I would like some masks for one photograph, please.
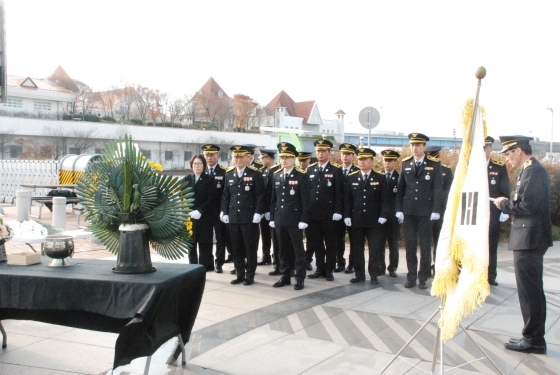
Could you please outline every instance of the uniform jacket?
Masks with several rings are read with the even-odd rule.
[[[214,200],[214,209],[213,214],[218,217],[221,209],[221,200],[225,184],[225,175],[227,168],[217,163],[214,168],[214,182],[216,197]],[[207,169],[207,174],[209,169]]]
[[[503,201],[501,205],[501,211],[512,216],[512,225],[510,233],[508,249],[513,250],[523,250],[546,249],[552,245],[550,201],[550,181],[548,173],[536,159],[532,156],[522,167],[516,181],[513,198]]]
[[[443,207],[442,211],[445,211],[447,203],[448,196],[450,191],[453,180],[453,174],[451,168],[445,165],[441,164],[442,176],[442,207]]]
[[[202,214],[199,220],[193,220],[194,226],[195,241],[202,243],[211,243],[213,240],[213,212],[215,205],[215,200],[219,200],[217,195],[215,182],[212,176],[205,174],[200,175],[199,180],[195,183],[195,175],[191,174],[183,178],[189,183],[189,187],[193,187],[194,197],[194,201],[192,206],[192,210],[197,210]]]
[[[428,216],[432,213],[437,213],[442,214],[442,198],[443,198],[441,165],[438,159],[425,155],[424,160],[417,172],[413,156],[403,159],[401,165],[401,171],[399,177],[397,189],[396,208],[396,212],[402,212],[406,215]]]
[[[501,162],[490,159],[487,167],[488,179],[489,197],[493,198],[504,197],[509,197],[510,194],[509,179],[506,166]],[[499,220],[500,211],[493,202],[490,202],[490,207],[491,219],[495,220]]]
[[[396,205],[397,187],[399,176],[399,174],[395,168],[392,173],[391,177],[387,184],[387,191],[388,189],[387,198],[387,207],[389,214],[388,220],[394,218],[396,212]]]
[[[229,215],[229,224],[241,224],[252,223],[253,217],[255,213],[264,214],[264,187],[261,173],[255,168],[250,166],[246,166],[242,177],[238,178],[237,173],[237,169],[233,167],[227,170],[225,176],[225,185],[222,200],[222,210],[224,215]]]
[[[263,167],[259,169],[263,178],[263,182],[265,187],[264,206],[265,212],[268,212],[270,206],[272,191],[272,183],[273,173],[281,168],[280,164],[276,164],[270,167]]]
[[[344,186],[344,178],[341,169],[339,165],[328,162],[325,166],[324,172],[320,173],[318,163],[311,164],[307,169],[307,174],[310,184],[310,219],[317,220],[332,220],[333,213],[343,214]]]
[[[305,171],[297,167],[296,166],[285,180],[284,178],[284,170],[280,169],[275,172],[271,181],[272,191],[270,206],[271,220],[275,222],[275,227],[297,228],[299,222],[308,223],[310,205],[309,204],[309,196],[310,192],[309,181]]]
[[[368,176],[368,181],[363,181],[363,176],[361,171],[356,171],[348,175],[346,181],[344,208],[344,218],[351,218],[352,223],[352,227],[357,227],[370,228],[377,224],[379,217],[388,218],[389,214],[387,202],[388,194],[386,175],[372,170]]]

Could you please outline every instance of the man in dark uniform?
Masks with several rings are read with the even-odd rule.
[[[255,168],[260,169],[264,166],[263,165],[262,163],[255,159],[255,153],[257,146],[258,145],[252,144],[244,144],[243,146],[247,148],[248,149],[249,159],[249,165],[254,167]]]
[[[503,212],[512,216],[512,224],[508,248],[514,251],[514,263],[518,296],[524,323],[522,338],[511,339],[505,345],[506,349],[520,352],[529,353],[545,354],[547,350],[545,338],[546,300],[543,288],[543,257],[549,247],[553,245],[552,240],[552,230],[550,204],[550,179],[548,173],[532,155],[532,149],[529,143],[533,138],[522,136],[500,136],[503,147],[502,152],[506,157],[507,162],[513,167],[519,167],[520,171],[516,181],[515,191],[512,200],[506,196],[495,198],[495,205]]]
[[[484,150],[486,154],[487,164],[489,194],[490,198],[506,197],[509,196],[509,179],[507,169],[504,163],[491,159],[492,146],[494,139],[489,136],[485,140]],[[503,213],[490,201],[489,245],[489,257],[488,280],[489,284],[493,286],[499,286],[496,280],[497,276],[497,251],[500,234],[500,222],[507,220],[509,215]]]
[[[259,235],[259,226],[264,210],[264,187],[261,173],[255,168],[249,165],[249,152],[246,146],[231,146],[234,166],[226,171],[225,180],[225,186],[222,199],[223,222],[229,225],[231,239],[233,259],[237,277],[230,283],[235,284],[243,282],[244,286],[254,284],[254,276],[257,264],[257,255]]]
[[[303,231],[307,226],[307,222],[309,211],[309,181],[304,170],[294,166],[297,153],[296,148],[289,143],[278,143],[281,168],[274,173],[272,181],[272,194],[270,206],[270,226],[275,228],[279,243],[280,253],[280,271],[282,275],[281,279],[272,286],[281,287],[291,284],[290,279],[292,270],[295,263],[295,273],[296,283],[293,289],[298,290],[304,289],[304,280],[306,276],[306,267],[305,252],[303,244]]]
[[[299,165],[299,166],[302,170],[306,171],[310,163],[311,157],[311,152],[299,151],[298,154],[297,158]]]
[[[412,156],[403,159],[397,187],[396,210],[396,216],[403,225],[408,273],[405,287],[410,288],[416,285],[416,279],[419,278],[419,289],[427,289],[427,280],[430,274],[431,262],[431,237],[432,221],[440,219],[442,203],[442,174],[439,160],[425,155],[426,143],[430,138],[420,133],[412,133],[408,135]],[[420,245],[420,267],[418,271],[417,247],[419,239]]]
[[[399,220],[395,217],[396,211],[395,207],[396,203],[397,185],[399,174],[395,169],[400,154],[393,150],[387,149],[380,152],[383,157],[383,164],[388,187],[387,188],[387,208],[388,212],[387,221],[382,227],[382,231],[383,245],[381,249],[380,260],[380,274],[384,274],[387,268],[390,277],[397,277],[396,271],[398,267],[399,257],[399,245],[400,227]],[[389,265],[386,267],[385,256],[385,243],[388,243],[389,251]]]
[[[432,226],[432,237],[434,245],[433,250],[433,261],[435,264],[436,253],[438,241],[440,234],[443,222],[443,218],[446,208],[448,196],[450,191],[453,180],[453,175],[452,171],[450,167],[441,163],[440,162],[442,173],[442,189],[443,193],[442,198],[442,207],[441,220],[433,221]],[[439,153],[441,150],[441,146],[428,146],[424,152],[429,156],[439,159]],[[436,265],[432,264],[431,273],[433,275],[435,275],[435,266]]]
[[[309,278],[325,277],[327,281],[334,281],[333,273],[336,263],[335,222],[342,219],[342,210],[344,195],[343,176],[339,165],[330,163],[330,150],[333,145],[329,140],[320,139],[314,142],[318,161],[308,167],[307,173],[310,183],[310,207],[308,237],[316,256],[316,271]]]
[[[256,265],[268,265],[272,263],[271,250],[271,244],[274,251],[274,256],[278,258],[278,251],[277,240],[273,229],[269,226],[270,212],[268,211],[272,192],[271,184],[272,174],[277,170],[281,168],[280,164],[275,164],[275,158],[276,150],[272,149],[261,149],[260,152],[263,166],[260,170],[262,175],[265,188],[264,206],[265,214],[260,224],[262,243],[263,259]]]
[[[334,272],[354,273],[354,264],[352,244],[350,242],[350,247],[347,272],[345,270],[346,262],[344,255],[346,247],[345,238],[347,232],[350,233],[351,228],[346,226],[342,220],[335,222],[336,234],[335,240],[336,242],[336,258],[337,266],[334,270]],[[353,163],[357,150],[355,146],[349,143],[344,143],[339,146],[341,161],[342,161],[341,168],[343,176],[345,182],[348,175],[353,172],[359,170]]]
[[[355,277],[350,280],[351,283],[365,281],[365,264],[364,251],[366,238],[368,243],[369,257],[368,271],[372,284],[378,284],[379,262],[381,258],[381,249],[384,245],[382,233],[382,226],[386,223],[388,215],[387,204],[387,181],[384,174],[372,170],[375,151],[368,148],[359,148],[357,153],[359,170],[349,174],[346,180],[344,208],[344,221],[347,226],[353,228],[350,232],[354,249],[354,258]]]
[[[230,243],[229,232],[226,225],[220,219],[221,199],[225,184],[224,181],[226,168],[218,164],[220,147],[213,144],[206,144],[202,146],[203,154],[207,163],[206,173],[214,178],[217,196],[214,200],[214,206],[212,214],[213,218],[212,219],[214,231],[216,239],[215,264],[215,273],[223,273],[222,265],[226,262],[225,254],[227,249],[230,253],[231,244]]]
[[[306,240],[305,244],[306,246],[306,270],[309,271],[313,270],[312,263],[313,259],[314,251],[308,239],[307,228],[304,232]],[[299,165],[300,169],[306,171],[310,163],[312,152],[300,151],[299,150],[297,158]]]

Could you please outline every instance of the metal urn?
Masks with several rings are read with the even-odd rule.
[[[64,267],[70,265],[67,258],[72,257],[74,250],[74,246],[73,237],[64,235],[47,235],[46,238],[43,249],[45,254],[52,259],[48,266],[51,267]]]

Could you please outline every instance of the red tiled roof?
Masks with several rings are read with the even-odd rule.
[[[51,75],[50,77],[49,77],[52,82],[56,82],[56,80],[63,81],[69,81],[73,80],[70,77],[60,65],[59,65]]]
[[[308,123],[308,120],[312,110],[314,106],[315,101],[307,101],[303,102],[299,102],[295,104],[296,109],[297,117],[301,117],[303,118],[303,122],[304,124]]]
[[[7,78],[7,86],[16,87],[20,87],[25,89],[49,91],[65,93],[73,94],[72,92],[66,89],[51,82],[47,79],[41,78],[29,78],[36,84],[37,88],[33,87],[23,86],[20,85],[29,77],[27,77],[8,75]]]
[[[229,98],[229,97],[216,81],[211,77],[210,78],[202,87],[199,91],[206,95],[214,96],[215,97],[219,97],[218,93],[222,90],[223,98]]]
[[[335,113],[337,115],[345,115],[345,112],[340,109],[340,110]]]
[[[293,117],[299,117],[303,118],[303,123],[307,123],[309,117],[313,108],[315,101],[295,102],[283,89],[279,94],[266,105],[265,108],[270,110],[274,110],[274,108],[285,107],[288,114]]]

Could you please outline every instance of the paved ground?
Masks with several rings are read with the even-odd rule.
[[[440,300],[417,288],[404,289],[405,277],[404,250],[401,250],[401,264],[398,278],[381,277],[378,287],[365,282],[356,286],[348,283],[352,275],[335,274],[335,282],[307,279],[304,291],[294,291],[292,287],[271,288],[277,278],[268,276],[269,266],[258,268],[255,285],[230,285],[232,264],[224,266],[224,274],[208,273],[204,297],[187,350],[188,362],[185,367],[165,364],[176,341],[171,340],[160,348],[152,358],[150,374],[244,374],[378,374],[381,370],[430,316],[437,311]],[[504,374],[560,374],[560,243],[556,243],[545,255],[545,287],[548,303],[547,329],[548,355],[525,355],[504,350],[503,342],[520,334],[522,323],[514,280],[512,256],[502,243],[499,250],[498,287],[493,287],[483,307],[462,323],[468,333],[493,359]],[[27,321],[2,321],[8,333],[9,347],[0,352],[0,374],[50,375],[83,374],[110,374],[116,335]],[[391,366],[385,374],[429,374],[436,329],[435,318]],[[484,356],[463,332],[458,332],[454,339],[445,344],[444,362],[448,369]],[[110,268],[115,260],[102,246],[81,238],[76,241],[76,258],[106,258]],[[449,372],[453,374],[498,374],[487,358]],[[143,374],[146,358],[138,358],[129,365],[116,369],[113,374]],[[27,250],[27,245],[12,241],[7,244],[7,252]],[[75,229],[75,214],[68,212],[66,229]],[[8,219],[15,218],[15,208],[4,207]],[[47,211],[41,220],[48,223],[51,217]],[[153,261],[166,261],[153,254]]]

